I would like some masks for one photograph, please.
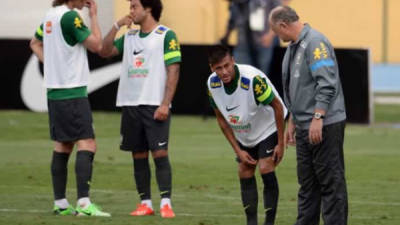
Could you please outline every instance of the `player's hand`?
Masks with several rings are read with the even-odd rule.
[[[257,160],[253,159],[246,151],[240,150],[237,155],[241,162],[246,163],[244,164],[255,165],[257,164]]]
[[[117,23],[119,27],[126,26],[129,28],[131,28],[132,22],[133,24],[133,19],[131,15],[126,15],[126,16],[120,19]]]
[[[286,129],[284,137],[286,149],[288,145],[293,146],[297,145],[296,144],[295,135],[295,124],[294,126],[293,122],[290,121],[289,120],[287,129]]]
[[[313,118],[311,124],[310,123],[309,134],[309,142],[314,145],[318,144],[322,142],[322,134],[323,120],[321,119],[317,119]]]
[[[164,105],[160,105],[156,110],[154,114],[154,119],[157,120],[163,121],[167,120],[169,113],[169,106]]]
[[[97,3],[93,0],[86,0],[85,6],[89,8],[89,14],[90,18],[91,18],[96,15],[97,15]]]
[[[284,146],[279,144],[275,146],[273,155],[272,157],[275,164],[276,167],[279,163],[280,163],[283,158],[284,154]]]

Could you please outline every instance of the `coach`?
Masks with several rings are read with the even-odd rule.
[[[336,59],[332,45],[326,37],[306,24],[301,23],[297,14],[292,8],[285,6],[280,6],[271,11],[270,18],[271,29],[284,41],[290,42],[285,54],[282,67],[283,75],[284,98],[290,112],[288,126],[285,136],[286,142],[292,145],[296,144],[297,156],[297,173],[300,186],[298,197],[298,215],[296,225],[319,225],[320,213],[322,208],[322,215],[325,225],[347,225],[348,209],[347,194],[344,169],[343,144],[346,114],[344,104],[344,99]]]

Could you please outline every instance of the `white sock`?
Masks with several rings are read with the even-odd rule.
[[[141,204],[146,204],[149,208],[153,209],[152,205],[152,201],[149,199],[147,200],[143,200],[142,199]]]
[[[78,203],[77,201],[78,206],[82,208],[82,209],[86,209],[91,203],[90,199],[88,198],[90,197],[86,197],[78,199]]]
[[[162,198],[160,203],[160,207],[161,209],[164,205],[168,204],[166,205],[170,205],[168,206],[172,208],[171,203],[171,202],[170,198]]]
[[[67,199],[65,198],[63,199],[55,200],[54,203],[56,206],[62,209],[64,209],[68,208],[70,204],[69,203]]]

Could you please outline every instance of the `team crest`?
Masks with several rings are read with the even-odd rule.
[[[326,59],[328,56],[327,50],[325,44],[321,42],[320,45],[320,47],[316,47],[313,52],[314,56],[314,58],[315,60]]]
[[[178,41],[176,39],[172,39],[169,43],[169,50],[176,50],[180,48],[179,45]]]
[[[52,31],[52,23],[53,22],[49,21],[47,22],[46,22],[45,26],[45,30],[47,34],[50,34]]]
[[[74,22],[75,28],[82,28],[83,22],[81,18],[77,17],[75,17]]]

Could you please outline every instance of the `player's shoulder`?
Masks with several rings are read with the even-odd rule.
[[[77,18],[81,20],[82,20],[81,17],[77,11],[63,8],[59,8],[57,11],[56,9],[57,13],[62,14],[62,20],[74,21]]]
[[[210,88],[213,89],[222,87],[222,82],[221,80],[215,72],[211,74],[208,79],[207,83]]]
[[[164,25],[160,24],[160,26],[159,24],[155,31],[156,34],[163,35],[168,33],[173,30],[170,29],[170,28]]]
[[[138,29],[130,29],[130,30],[126,32],[126,36],[134,36],[138,35],[140,30]]]
[[[309,32],[310,32],[310,42],[308,46],[310,50],[311,49],[318,45],[321,45],[322,42],[322,44],[330,47],[331,45],[331,44],[328,38],[323,34],[317,30],[311,28]]]
[[[264,77],[265,75],[264,73],[255,67],[250,65],[244,64],[237,64],[238,69],[241,76],[242,77],[252,80],[255,76],[259,76]]]

